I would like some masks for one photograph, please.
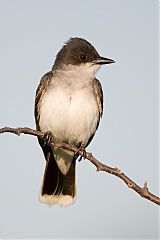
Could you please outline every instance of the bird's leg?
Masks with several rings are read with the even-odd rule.
[[[81,154],[78,160],[79,162],[83,159],[82,158],[86,159],[85,158],[86,153],[85,146],[82,142],[81,146],[80,146],[75,154],[75,155],[79,154],[80,151],[82,151],[82,156]]]
[[[51,132],[49,131],[48,131],[44,133],[44,138],[43,136],[44,142],[44,147],[46,145],[50,145],[52,141],[53,136]]]

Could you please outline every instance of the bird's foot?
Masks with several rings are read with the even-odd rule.
[[[82,151],[82,155],[80,155],[78,161],[80,162],[82,159],[83,157],[85,160],[86,152],[85,147],[82,143],[81,146],[80,146],[75,154],[75,155],[80,154],[78,153]]]
[[[51,144],[53,137],[52,133],[49,131],[48,131],[44,133],[44,138],[43,136],[44,142],[45,146],[46,144],[49,145]]]

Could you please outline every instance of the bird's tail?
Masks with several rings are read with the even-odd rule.
[[[49,205],[51,205],[57,203],[61,205],[62,206],[70,205],[70,204],[74,203],[75,199],[76,192],[75,179],[75,171],[76,161],[73,159],[69,170],[66,175],[63,175],[60,170],[56,162],[52,153],[50,153],[50,155],[47,162],[46,161],[46,166],[44,176],[41,192],[40,197],[40,201]]]

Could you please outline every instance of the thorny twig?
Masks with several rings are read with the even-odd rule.
[[[92,154],[93,153],[85,152],[85,156],[84,155],[84,151],[80,150],[79,150],[74,146],[69,144],[63,143],[52,137],[51,143],[57,148],[63,148],[71,151],[75,153],[77,153],[81,156],[85,157],[86,160],[87,159],[96,166],[98,172],[99,171],[103,171],[116,176],[121,179],[127,184],[127,186],[135,191],[142,197],[148,199],[148,200],[153,202],[158,205],[160,205],[160,198],[150,192],[149,193],[147,181],[145,181],[143,187],[141,187],[138,185],[120,170],[118,168],[114,168],[103,164],[95,158]],[[8,132],[13,133],[19,136],[21,133],[36,136],[40,138],[45,140],[45,137],[44,133],[32,129],[27,127],[21,128],[17,128],[3,127],[5,128],[0,128],[0,133],[3,133]]]

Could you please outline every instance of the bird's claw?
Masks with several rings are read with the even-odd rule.
[[[44,144],[50,145],[52,141],[53,136],[51,132],[50,131],[46,131],[48,132],[45,132],[43,137],[44,141]]]
[[[82,156],[81,154],[78,160],[80,162],[82,159],[83,157],[85,160],[86,153],[85,146],[82,144],[78,149],[76,153],[75,154],[75,155],[79,154],[80,151],[82,151]]]

